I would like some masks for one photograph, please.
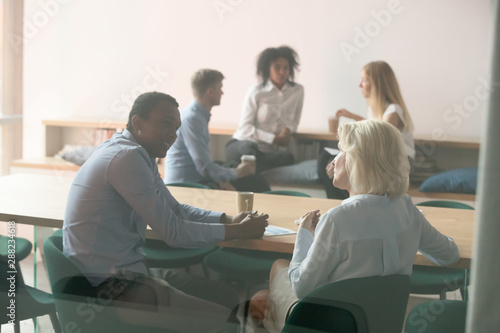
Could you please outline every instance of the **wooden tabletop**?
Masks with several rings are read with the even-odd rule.
[[[17,223],[49,227],[62,228],[67,195],[73,179],[66,177],[26,174],[16,174],[0,177],[0,221],[9,221],[13,220]],[[255,194],[254,201],[254,209],[270,214],[269,222],[270,224],[297,230],[294,221],[308,211],[318,208],[323,213],[340,204],[339,200]],[[473,229],[475,215],[475,211],[456,209],[425,207],[420,207],[429,221],[442,233],[453,238],[458,245],[461,259],[454,267],[469,268],[472,256]],[[225,212],[230,215],[236,214],[236,192],[172,187],[168,188],[179,202],[202,208]],[[226,241],[218,244],[222,246],[292,253],[294,247],[295,235],[265,237],[261,239]],[[431,263],[422,256],[417,256],[415,263],[427,265]],[[154,237],[153,232],[149,230],[148,237]]]

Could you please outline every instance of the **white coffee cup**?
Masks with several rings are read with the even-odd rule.
[[[256,161],[256,157],[253,155],[242,155],[241,158],[241,162],[245,163],[246,162],[254,162]]]
[[[238,213],[245,211],[252,211],[253,207],[253,203],[254,193],[252,192],[238,192],[237,195],[237,209]]]

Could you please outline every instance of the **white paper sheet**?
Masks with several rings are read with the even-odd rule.
[[[339,150],[334,148],[324,147],[324,150],[327,151],[330,155],[335,156],[333,155],[337,155],[341,152]]]
[[[296,231],[286,228],[276,226],[272,225],[268,225],[266,228],[264,235],[265,236],[274,236],[281,235],[296,234]]]

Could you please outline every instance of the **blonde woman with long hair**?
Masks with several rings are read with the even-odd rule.
[[[395,126],[401,133],[404,143],[406,153],[412,163],[415,156],[413,133],[414,127],[412,120],[402,96],[397,79],[391,67],[385,61],[373,61],[364,66],[361,72],[361,80],[359,86],[368,106],[368,119],[383,120]],[[333,176],[333,167],[330,163],[334,157],[325,152],[321,154],[318,160],[318,174],[324,185],[328,198],[344,199],[347,197],[347,193],[336,188],[332,185],[330,180]],[[345,109],[341,109],[336,112],[336,117],[345,117],[353,119],[357,121],[364,120],[364,118]]]

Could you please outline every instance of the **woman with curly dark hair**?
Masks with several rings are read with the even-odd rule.
[[[299,123],[304,99],[304,89],[302,85],[294,82],[295,73],[299,65],[297,52],[288,46],[282,46],[277,48],[268,48],[261,52],[257,61],[257,72],[260,82],[252,87],[247,94],[244,102],[242,114],[238,129],[226,146],[226,160],[229,166],[234,166],[239,164],[242,155],[251,155],[256,156],[257,172],[276,167],[292,164],[295,156],[279,148],[288,146],[292,133],[295,132]]]

